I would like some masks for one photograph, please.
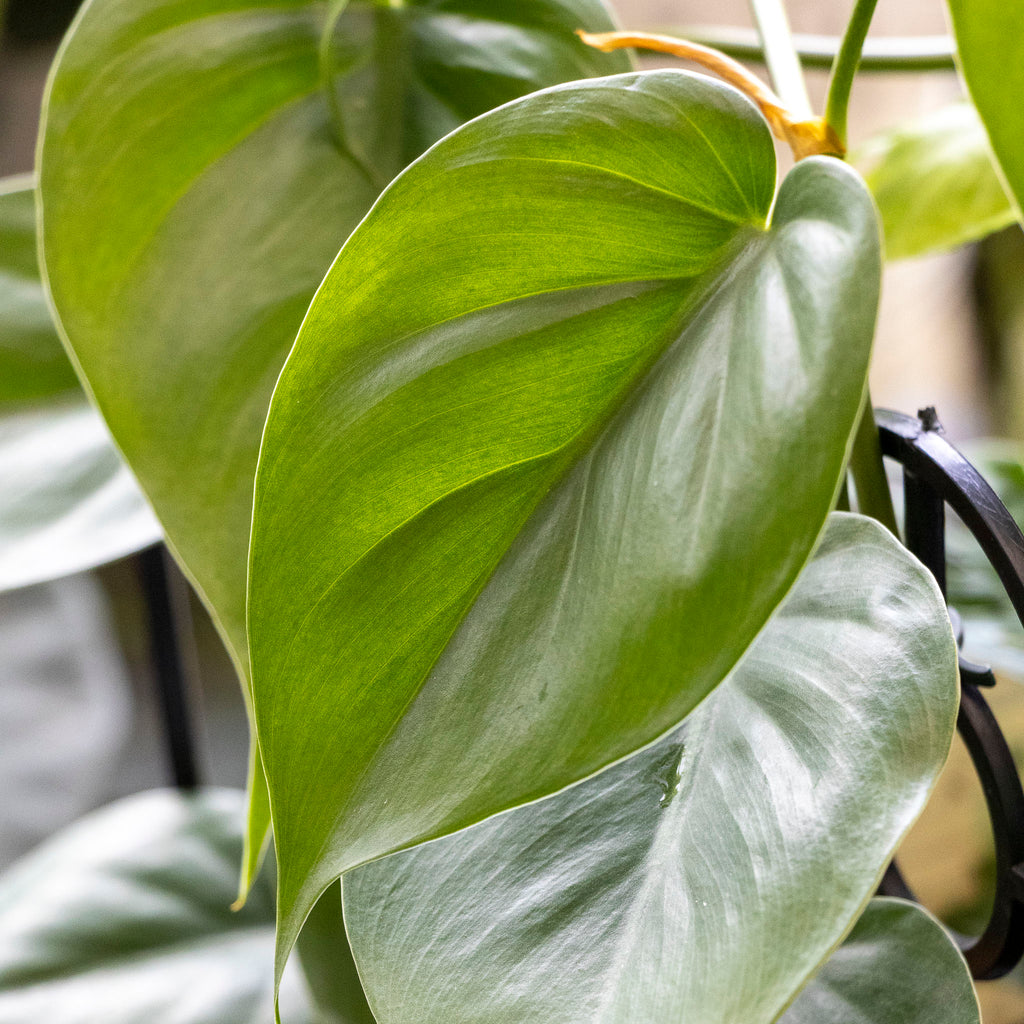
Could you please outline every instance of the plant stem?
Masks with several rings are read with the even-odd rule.
[[[825,109],[825,119],[845,147],[847,140],[847,118],[850,95],[872,18],[877,4],[877,0],[857,0],[832,68]]]
[[[861,55],[859,72],[906,72],[955,71],[954,44],[951,35],[932,35],[909,37],[888,37],[866,40]],[[710,26],[690,26],[677,29],[666,29],[664,33],[684,38],[718,50],[736,59],[765,63],[764,49],[756,31],[742,28]],[[830,69],[835,61],[841,44],[840,37],[797,33],[791,36],[803,68]]]
[[[856,492],[858,509],[861,514],[874,518],[888,528],[898,539],[899,535],[890,491],[884,468],[869,390],[866,390],[849,462],[849,468]]]
[[[796,160],[818,154],[842,154],[842,147],[823,118],[796,118],[777,96],[754,75],[740,64],[719,51],[684,40],[642,32],[613,32],[594,34],[578,29],[577,34],[585,44],[605,52],[626,48],[640,48],[668,54],[696,63],[710,70],[742,92],[756,104],[776,137],[790,145]]]
[[[859,512],[878,521],[899,539],[899,533],[881,452],[869,388],[866,388],[849,460],[849,472],[855,487]],[[845,148],[847,140],[847,116],[850,95],[874,12],[878,0],[856,0],[844,37],[833,63],[826,102],[825,121]]]
[[[749,0],[751,10],[757,26],[769,75],[776,91],[792,115],[798,119],[810,119],[812,112],[800,60],[795,48],[782,0]]]

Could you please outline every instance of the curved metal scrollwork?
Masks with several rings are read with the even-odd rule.
[[[876,410],[882,453],[904,466],[905,544],[931,571],[946,595],[945,504],[950,506],[969,529],[996,572],[1019,618],[1024,625],[1024,536],[994,491],[976,470],[944,437],[934,409],[925,409],[916,418],[884,410]],[[982,786],[992,826],[996,857],[996,884],[993,908],[987,926],[978,938],[958,937],[973,976],[978,980],[996,978],[1011,970],[1024,956],[1024,791],[1008,745],[981,690],[996,683],[991,670],[960,657],[962,692],[957,728],[969,753]],[[885,894],[914,898],[894,863],[884,877],[880,890]]]

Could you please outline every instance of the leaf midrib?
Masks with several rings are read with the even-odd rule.
[[[572,436],[559,448],[536,458],[549,457],[553,459],[556,452],[564,453],[562,472],[553,476],[547,488],[540,492],[526,511],[519,528],[512,535],[512,540],[521,533],[547,495],[564,480],[581,459],[573,453],[592,449],[632,396],[637,392],[668,350],[679,340],[679,334],[666,330],[672,336],[661,346],[652,345],[647,359],[637,361],[644,363],[608,404],[603,418]],[[333,840],[347,815],[350,802],[359,791],[367,775],[377,762],[378,757],[433,674],[436,664],[508,553],[511,539],[486,573],[482,573],[479,585],[465,603],[456,623],[438,649],[438,653],[415,686],[410,688],[410,696],[397,713],[387,731],[375,745],[371,754],[348,790],[348,795],[340,806],[313,862],[318,861]],[[743,251],[743,232],[719,256],[719,265],[706,272],[707,281],[705,285],[686,295],[676,315],[678,324],[684,322],[689,311],[709,304],[732,277],[729,272],[738,250]],[[412,523],[423,512],[459,493],[461,487],[446,493],[407,520]],[[436,837],[431,833],[417,841],[424,841]],[[346,871],[358,866],[361,862],[346,866]],[[504,471],[504,467],[490,475],[496,476]],[[523,460],[524,466],[537,460]]]

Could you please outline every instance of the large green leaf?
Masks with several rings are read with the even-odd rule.
[[[232,912],[243,815],[242,793],[211,790],[189,798],[170,791],[154,791],[124,800],[90,816],[46,843],[0,879],[0,1023],[5,1024],[155,1024],[269,1024],[273,1020],[272,963],[274,904],[272,885],[259,882],[242,912]],[[313,1020],[298,977],[284,990],[282,1004],[290,1024]],[[339,1019],[339,1024],[374,1024],[366,1009],[362,1013]],[[344,945],[334,948],[340,964],[349,955]]]
[[[78,381],[54,328],[39,276],[36,241],[34,179],[28,176],[0,179],[0,406],[32,402],[58,395],[79,393]]]
[[[950,248],[980,238],[1015,221],[1015,215],[995,169],[986,134],[973,106],[962,103],[940,109],[870,141],[855,154],[855,161],[862,170],[878,206],[884,228],[887,258],[899,259]]]
[[[918,906],[893,899],[873,899],[847,939],[780,1020],[780,1024],[916,1024],[982,1024],[978,1002],[965,961],[940,924]]]
[[[986,130],[1018,217],[1024,197],[1024,105],[1020,102],[1024,93],[1024,2],[1020,0],[948,0],[957,47],[960,70]]]
[[[624,57],[597,54],[572,35],[578,26],[610,27],[601,0],[409,0],[401,5],[353,0],[334,29],[324,0],[90,0],[63,46],[49,84],[40,151],[42,229],[47,279],[60,320],[96,400],[166,530],[169,542],[210,607],[243,676],[248,668],[245,631],[246,571],[254,476],[261,433],[274,382],[317,285],[338,250],[395,169],[440,135],[488,107],[558,81],[624,69]],[[254,838],[264,830],[265,795],[257,777],[254,786]],[[365,141],[377,125],[392,141],[379,150]]]
[[[0,591],[64,576],[131,553],[157,541],[162,534],[147,503],[115,449],[99,415],[89,407],[55,329],[45,299],[36,260],[34,197],[31,178],[0,180]]]
[[[350,239],[318,294],[275,393],[260,459],[251,557],[250,636],[257,724],[269,781],[279,855],[282,950],[290,944],[305,913],[333,877],[367,859],[470,824],[496,811],[553,792],[657,738],[690,711],[731,669],[797,577],[832,503],[864,384],[880,276],[877,225],[867,190],[847,166],[825,157],[802,162],[788,175],[766,228],[776,173],[771,137],[759,114],[737,92],[700,76],[667,70],[560,87],[501,108],[448,137],[398,179]]]
[[[91,0],[64,43],[49,85],[40,153],[41,222],[47,280],[63,326],[95,396],[182,559],[209,601],[241,665],[245,662],[245,575],[255,462],[271,389],[313,292],[343,242],[379,191],[337,140],[318,58],[329,5],[305,0]],[[599,0],[520,0],[498,5],[471,0],[384,5],[353,1],[334,30],[334,64],[367,121],[401,134],[404,160],[472,115],[543,85],[621,67],[621,59],[597,54],[571,35],[579,25],[608,23]],[[390,84],[402,78],[404,94],[369,104],[356,80],[371,71]],[[370,28],[398,37],[365,57],[362,34]]]
[[[579,785],[451,836],[357,869],[343,878],[346,923],[373,1011],[386,1024],[505,1024],[534,1020],[573,1024],[632,1024],[637,1021],[769,1024],[839,941],[870,893],[898,841],[922,808],[951,743],[958,699],[955,646],[941,597],[929,574],[881,526],[858,517],[838,514],[792,592],[734,672],[678,729],[652,746]]]

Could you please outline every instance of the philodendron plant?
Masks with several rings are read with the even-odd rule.
[[[0,893],[0,1023],[263,1020],[296,945],[311,998],[286,987],[282,1018],[361,1024],[751,1024],[823,1022],[978,1024],[977,1000],[962,957],[939,924],[913,905],[871,898],[889,858],[926,801],[951,744],[958,699],[955,641],[937,584],[897,541],[866,389],[884,253],[875,202],[845,156],[847,101],[875,3],[858,0],[837,56],[824,117],[811,115],[780,5],[753,2],[778,95],[719,51],[641,33],[619,34],[597,0],[88,0],[59,52],[45,101],[36,193],[43,277],[66,349],[236,662],[253,725],[247,826],[224,795],[155,798],[101,816],[43,848]],[[1024,3],[949,0],[961,64],[974,103],[864,151],[894,250],[906,255],[958,243],[1007,222],[1024,187]],[[625,46],[671,51],[712,71],[631,71]],[[243,834],[241,915],[227,916],[223,862]],[[277,874],[275,915],[258,864],[271,834]],[[921,206],[918,178],[943,198],[942,216]],[[114,840],[135,821],[167,841]],[[780,181],[773,133],[797,160]],[[262,970],[233,976],[230,965],[248,949]],[[78,878],[74,894],[44,880]],[[968,168],[985,198],[962,188]]]

